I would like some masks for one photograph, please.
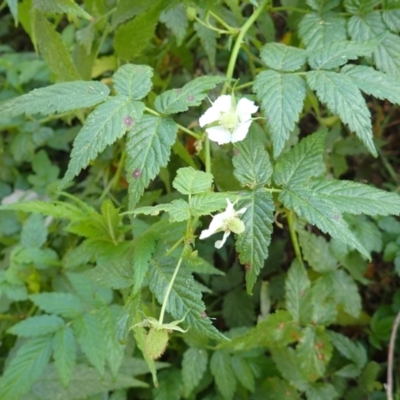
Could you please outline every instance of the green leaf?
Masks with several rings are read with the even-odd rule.
[[[180,193],[190,195],[210,191],[213,183],[213,175],[209,173],[198,171],[191,167],[186,167],[178,169],[177,174],[172,184],[172,186],[180,192]]]
[[[328,12],[320,15],[315,13],[309,13],[303,17],[299,25],[299,35],[306,46],[308,50],[312,50],[323,47],[334,42],[343,41],[347,39],[347,31],[346,26],[347,20],[341,17],[339,13],[332,12]]]
[[[337,399],[338,394],[335,389],[335,388],[332,384],[326,383],[314,383],[310,384],[306,391],[307,397],[308,400],[332,400]]]
[[[172,288],[166,310],[176,319],[182,319],[186,314],[185,323],[194,331],[220,341],[226,338],[213,326],[211,321],[208,317],[204,317],[205,310],[205,306],[202,300],[202,295],[191,274],[181,269],[178,274]],[[177,260],[171,258],[151,263],[149,282],[150,289],[155,295],[160,304],[162,303],[176,266]]]
[[[342,41],[330,43],[323,47],[315,49],[309,54],[308,61],[309,64],[312,69],[333,69],[341,66],[347,63],[348,60],[354,60],[361,56],[370,56],[372,52],[376,49],[379,41],[373,40],[362,42]]]
[[[174,200],[170,203],[165,204],[161,204],[156,206],[141,207],[136,209],[131,212],[127,212],[135,215],[140,214],[155,216],[157,215],[162,211],[170,213],[170,222],[178,222],[188,220],[190,217],[190,211],[189,204],[185,201],[181,199],[177,199],[179,200]]]
[[[53,341],[54,362],[61,381],[64,387],[67,387],[73,373],[74,368],[76,363],[76,344],[74,335],[72,330],[70,326],[66,326],[62,329],[58,330],[54,336]]]
[[[313,382],[323,376],[325,372],[326,366],[329,362],[332,354],[332,346],[326,332],[313,327],[307,327],[303,329],[303,336],[296,349],[296,355],[304,377],[306,377],[308,381]]]
[[[376,71],[374,68],[361,65],[347,65],[342,68],[341,72],[350,77],[354,83],[358,86],[358,88],[367,94],[383,100],[386,99],[395,104],[400,104],[400,79],[394,76],[387,75],[381,72]]]
[[[96,315],[86,313],[81,316],[73,320],[72,326],[77,337],[78,343],[90,362],[96,369],[100,375],[104,375],[104,367],[106,355],[105,341],[104,340],[102,326]]]
[[[194,22],[193,26],[198,36],[207,56],[212,67],[214,67],[215,63],[217,47],[217,43],[218,33],[208,28],[197,22]]]
[[[43,57],[51,71],[54,73],[59,81],[75,81],[80,79],[79,73],[73,63],[70,53],[67,49],[60,34],[55,29],[53,25],[46,18],[43,14],[36,10],[32,10],[32,32],[33,40],[36,44],[40,53]]]
[[[370,113],[364,99],[356,85],[348,76],[334,72],[328,71],[309,71],[306,76],[308,85],[315,90],[320,101],[326,104],[331,112],[338,115],[344,123],[348,124],[350,129],[355,132],[360,139],[371,153],[372,155],[377,156],[377,152],[373,142],[373,139]]]
[[[178,128],[174,121],[168,118],[160,118],[153,116],[144,116],[139,122],[135,124],[128,134],[127,145],[126,144],[127,157],[125,166],[127,174],[127,179],[129,183],[129,189],[130,207],[133,208],[139,200],[144,190],[150,182],[158,173],[160,168],[166,166],[169,159],[171,146],[175,141]]]
[[[307,53],[304,49],[300,49],[295,47],[288,46],[284,44],[280,43],[268,43],[262,47],[260,54],[262,60],[267,66],[271,68],[279,71],[290,72],[295,71],[299,69],[304,65],[306,61]]]
[[[246,326],[253,326],[256,320],[255,309],[253,301],[251,297],[241,288],[238,288],[231,291],[225,295],[223,299],[222,312],[223,317],[225,322],[230,328]]]
[[[317,11],[321,14],[334,8],[338,6],[340,2],[340,0],[307,0],[306,2],[313,10]]]
[[[352,278],[342,269],[322,275],[321,279],[324,283],[327,291],[330,291],[331,296],[337,304],[341,305],[348,314],[356,318],[358,317],[362,309],[361,304],[361,298],[356,284]]]
[[[300,143],[295,146],[288,152],[281,156],[276,163],[273,176],[273,179],[277,185],[286,186],[291,186],[300,185],[310,180],[310,178],[324,174],[325,168],[323,161],[323,157],[325,142],[326,130],[322,130],[317,132],[302,139]]]
[[[262,387],[263,391],[262,390],[262,395],[267,397],[261,397],[267,400],[280,400],[284,399],[289,400],[299,400],[300,398],[298,393],[296,389],[286,380],[275,377],[270,377],[262,383]]]
[[[220,83],[225,81],[226,77],[216,76],[202,76],[192,80],[181,88],[177,89],[172,89],[164,92],[156,98],[155,107],[157,111],[163,114],[171,114],[186,111],[191,107],[200,105],[202,101],[207,97],[207,92],[215,87]]]
[[[130,60],[142,54],[143,51],[147,46],[153,37],[160,14],[165,6],[166,1],[160,1],[144,13],[140,13],[132,20],[122,25],[116,30],[114,38],[114,45],[115,51],[120,58],[126,60]],[[135,38],[135,45],[132,45],[132,38]]]
[[[8,366],[0,380],[0,398],[5,399],[20,399],[22,395],[28,392],[31,386],[42,373],[49,361],[51,355],[52,341],[50,336],[41,336],[29,340],[20,347]]]
[[[46,242],[48,233],[44,218],[40,215],[34,214],[29,216],[23,226],[21,234],[21,242],[22,246],[29,248],[30,247],[39,248]]]
[[[306,309],[310,307],[308,295],[310,287],[310,281],[303,265],[295,258],[289,269],[285,283],[285,291],[286,307],[288,311],[292,316],[294,321],[298,323],[304,319],[304,315],[308,310]]]
[[[32,294],[28,297],[32,302],[42,310],[50,314],[55,314],[60,315],[65,318],[75,318],[83,313],[83,307],[82,303],[77,296],[70,293],[55,293],[42,293]]]
[[[33,4],[33,9],[36,9],[44,13],[55,14],[63,14],[65,13],[90,20],[94,19],[90,15],[80,7],[72,0],[59,0],[55,1],[51,0],[35,0]]]
[[[181,400],[181,391],[182,379],[181,372],[177,369],[168,369],[160,373],[160,383],[157,387],[153,389],[153,394],[152,399],[157,400]]]
[[[359,370],[362,370],[366,364],[368,359],[366,351],[364,347],[361,343],[354,341],[339,333],[331,331],[328,331],[329,337],[334,347],[338,350],[341,355],[351,361],[356,365]]]
[[[238,195],[228,195],[228,193],[220,193],[208,192],[199,194],[193,196],[190,202],[190,211],[192,215],[196,217],[204,215],[208,215],[216,211],[226,208],[227,204],[226,198],[233,202],[238,200]]]
[[[53,315],[43,315],[37,316],[30,317],[16,324],[9,329],[8,332],[15,335],[23,337],[31,337],[47,335],[47,334],[55,332],[64,326],[64,321],[60,317]]]
[[[336,305],[329,290],[327,290],[325,282],[321,279],[317,279],[314,283],[311,290],[311,294],[312,312],[310,320],[308,321],[315,325],[320,325],[327,326],[335,322],[337,317],[337,310]]]
[[[16,25],[18,25],[18,0],[6,0],[6,2],[14,19]]]
[[[255,381],[254,374],[246,359],[237,355],[233,355],[231,359],[232,365],[233,370],[237,379],[242,385],[244,387],[251,392],[255,392]]]
[[[36,89],[28,93],[5,102],[0,107],[0,117],[8,116],[9,117],[24,114],[30,115],[39,113],[43,115],[50,115],[56,113],[63,113],[77,109],[93,106],[105,100],[109,93],[109,88],[101,82],[94,82],[77,81],[73,82],[60,83],[47,87]]]
[[[317,194],[318,198],[332,202],[336,208],[342,212],[353,214],[380,215],[384,216],[393,214],[400,215],[400,195],[388,192],[357,182],[320,179],[311,183],[310,190]]]
[[[182,379],[185,393],[185,397],[189,397],[192,391],[195,389],[202,379],[207,368],[208,360],[208,354],[207,350],[203,349],[196,348],[190,347],[185,351],[183,355],[182,366]]]
[[[227,353],[223,351],[215,351],[211,357],[210,364],[210,368],[211,372],[214,377],[217,387],[222,396],[224,400],[232,400],[236,389],[236,378],[235,378],[231,363],[231,356]]]
[[[390,30],[397,33],[400,32],[400,9],[398,8],[396,9],[383,10],[381,15],[383,20],[387,26]]]
[[[274,205],[271,194],[260,191],[254,191],[250,199],[243,200],[240,204],[240,207],[246,207],[246,211],[241,218],[245,226],[245,231],[241,234],[237,236],[236,245],[236,249],[239,253],[239,259],[241,263],[245,265],[246,273],[246,287],[248,294],[252,293],[253,287],[268,255],[268,248],[271,239]]]
[[[258,99],[261,104],[261,108],[267,120],[267,124],[272,136],[272,140],[274,147],[274,156],[277,157],[281,152],[287,139],[295,127],[295,124],[299,119],[306,93],[306,86],[302,77],[292,74],[284,74],[271,70],[264,71],[257,75],[253,86],[253,90],[256,94]]]
[[[140,120],[145,106],[142,102],[132,101],[128,98],[124,96],[115,96],[99,106],[91,113],[75,139],[67,172],[63,178],[62,185],[73,179],[83,169],[87,167],[92,160],[109,145],[112,144],[129,130],[140,124]]]
[[[375,6],[377,6],[380,2],[380,0],[345,0],[344,3],[345,9],[350,13],[352,13],[362,15],[367,13],[373,10]]]
[[[259,186],[263,186],[269,181],[272,174],[272,166],[270,162],[269,156],[262,142],[253,135],[249,134],[246,138],[247,139],[236,144],[235,154],[233,158],[234,174],[236,178],[242,186],[246,186],[252,189]]]
[[[127,64],[120,67],[113,76],[114,88],[118,95],[130,97],[133,100],[139,100],[143,98],[148,94],[152,87],[152,83],[153,69],[146,65],[139,65]]]
[[[163,11],[160,17],[160,21],[166,25],[173,33],[176,38],[178,47],[182,44],[184,37],[185,39],[186,32],[188,25],[188,20],[185,8],[183,4],[178,4],[177,6],[167,11]]]
[[[368,362],[368,363],[360,376],[359,381],[359,385],[363,388],[369,392],[373,392],[375,390],[378,376],[381,369],[381,367],[378,363],[374,361],[373,361]]]

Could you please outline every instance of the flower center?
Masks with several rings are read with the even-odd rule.
[[[220,119],[220,124],[224,127],[230,131],[233,131],[238,124],[239,120],[238,116],[236,115],[234,111],[230,111],[223,114],[222,115]]]

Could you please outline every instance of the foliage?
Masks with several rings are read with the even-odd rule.
[[[185,0],[117,1],[87,0],[6,0],[0,19],[0,51],[0,306],[0,399],[198,399],[385,399],[386,349],[399,306],[400,240],[399,152],[395,147],[400,103],[400,5],[391,0],[301,0],[295,1]],[[207,129],[239,130],[245,139],[220,146],[210,140],[197,121],[219,97],[231,94],[232,110],[221,110]],[[260,107],[252,120],[242,121],[238,101],[245,96]]]

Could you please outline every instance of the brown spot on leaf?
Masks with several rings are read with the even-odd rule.
[[[141,175],[142,171],[138,168],[134,170],[132,174],[132,176],[134,179],[138,179]]]
[[[134,121],[131,117],[127,116],[124,119],[124,125],[129,128],[130,127],[134,125]]]

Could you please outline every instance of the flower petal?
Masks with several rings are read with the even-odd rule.
[[[206,131],[210,140],[214,141],[221,145],[223,144],[230,143],[231,141],[232,136],[229,130],[221,126],[216,126],[214,127],[206,128]]]
[[[248,116],[258,111],[258,106],[256,106],[254,102],[249,100],[246,98],[241,98],[238,103],[236,109],[236,114],[241,120],[242,121],[246,121],[248,118]]]
[[[199,122],[200,127],[204,127],[206,125],[219,121],[220,117],[221,117],[221,113],[228,112],[231,108],[231,95],[224,95],[217,98],[210,108],[200,117]]]
[[[229,236],[231,232],[228,230],[229,231],[225,231],[223,236],[222,240],[219,240],[215,242],[215,247],[219,249],[223,246]]]
[[[243,122],[237,125],[231,135],[231,139],[232,143],[244,140],[247,135],[250,126],[252,122],[252,120],[251,119],[246,122]]]

